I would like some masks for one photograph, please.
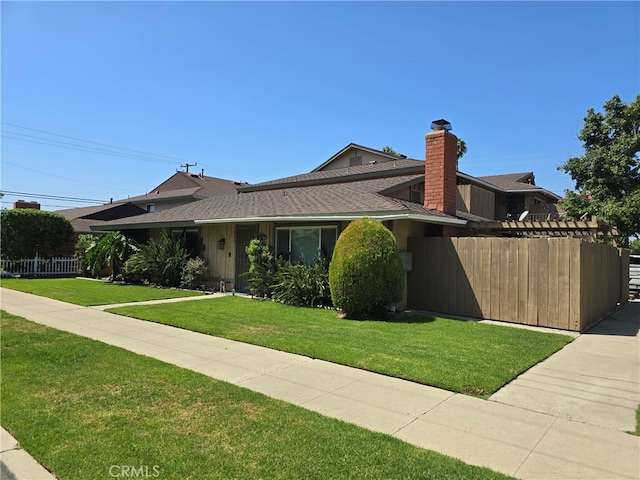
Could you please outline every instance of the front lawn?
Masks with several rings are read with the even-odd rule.
[[[365,478],[382,479],[505,479],[509,477],[484,468],[470,466],[458,460],[412,446],[389,436],[373,432],[174,366],[115,347],[33,323],[1,311],[2,321],[2,424],[24,448],[62,480],[109,478],[131,476],[168,479],[290,479],[295,478],[342,479]]]
[[[124,307],[108,310],[115,313],[175,326],[212,335],[259,345],[351,366],[471,395],[487,397],[521,373],[563,347],[573,339],[568,336],[445,318],[414,317],[402,322],[356,321],[339,319],[335,311],[329,310],[291,307],[272,302],[235,297],[224,297],[215,299],[175,304]]]
[[[173,298],[202,295],[202,292],[175,289],[150,287],[138,285],[124,285],[86,279],[67,278],[57,279],[44,279],[8,278],[2,280],[0,284],[3,287],[84,306],[103,305]]]

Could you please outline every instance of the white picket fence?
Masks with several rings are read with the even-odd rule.
[[[0,272],[3,277],[8,276],[50,277],[61,276],[69,276],[79,274],[79,266],[78,259],[74,257],[64,257],[42,258],[37,256],[32,259],[9,260],[5,259],[0,259]]]

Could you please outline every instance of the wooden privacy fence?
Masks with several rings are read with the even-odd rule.
[[[24,276],[37,277],[50,276],[48,277],[63,276],[78,275],[79,271],[79,266],[78,259],[74,257],[64,257],[42,258],[37,256],[32,259],[24,259],[16,260],[0,259],[0,271],[3,276],[12,276],[17,275]]]
[[[528,239],[467,237],[461,238],[432,238],[408,238],[408,250],[412,252],[412,271],[408,273],[407,282],[408,304],[410,308],[485,319],[489,319],[569,330],[581,331],[613,310],[628,299],[628,282],[629,252],[624,250],[571,238]]]

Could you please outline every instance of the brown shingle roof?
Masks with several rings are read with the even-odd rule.
[[[540,187],[536,187],[533,178],[533,172],[526,172],[524,173],[516,173],[497,175],[476,177],[479,179],[497,186],[504,190],[510,191],[511,190],[525,190],[533,188],[538,189]],[[526,178],[531,178],[533,183],[526,183]]]
[[[399,159],[392,162],[385,162],[334,169],[317,171],[278,179],[242,187],[238,190],[244,192],[262,190],[274,188],[285,188],[295,186],[303,186],[317,184],[329,183],[348,182],[360,179],[382,176],[388,176],[405,175],[415,173],[424,173],[425,165],[424,161],[409,159]]]
[[[378,193],[415,178],[415,174],[362,180],[349,182],[274,189],[242,193],[205,199],[190,204],[159,212],[149,213],[115,222],[120,227],[143,224],[147,225],[191,223],[207,221],[216,222],[249,219],[291,218],[306,216],[327,216],[362,215],[399,213],[414,214],[430,218],[455,219],[444,214],[426,209],[421,205],[386,196]]]
[[[237,187],[246,186],[247,184],[230,180],[182,172],[176,172],[175,174],[158,186],[150,191],[149,193],[121,200],[118,202],[135,202],[154,201],[167,199],[184,198],[191,198],[198,199],[222,195],[227,195],[236,193]]]

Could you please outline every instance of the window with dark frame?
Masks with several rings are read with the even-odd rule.
[[[174,241],[182,239],[184,248],[186,249],[188,253],[190,258],[194,258],[200,255],[200,238],[198,230],[188,230],[173,230],[171,233],[171,237]]]

